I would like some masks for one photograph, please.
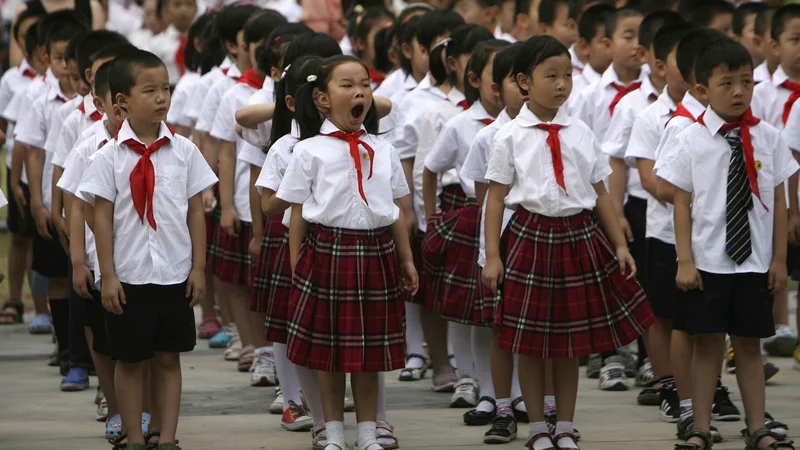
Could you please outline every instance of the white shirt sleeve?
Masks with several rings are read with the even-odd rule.
[[[687,192],[693,192],[693,188],[690,151],[686,137],[684,132],[682,134],[673,139],[670,145],[671,151],[664,154],[664,158],[658,173],[659,177],[679,188]]]
[[[394,199],[400,198],[410,194],[410,192],[400,160],[394,148],[392,147],[389,152],[391,157],[392,171],[391,184],[392,182],[392,194]]]
[[[589,129],[585,129],[585,135],[589,137],[589,144],[594,150],[594,154],[595,158],[593,164],[590,180],[591,185],[592,184],[603,182],[612,172],[609,162],[609,156],[603,153],[595,136]]]
[[[784,128],[781,132],[783,139],[790,149],[794,151],[800,152],[800,102],[795,102],[792,107]]]
[[[87,203],[94,205],[96,197],[100,197],[112,202],[116,200],[116,192],[115,173],[113,159],[102,150],[95,154],[94,160],[88,169],[78,189]],[[107,145],[104,149],[108,149]]]
[[[625,154],[625,158],[640,158],[655,161],[655,152],[658,145],[658,136],[651,127],[651,123],[647,117],[640,115],[634,122],[631,131],[630,137]]]
[[[190,156],[188,159],[187,184],[187,198],[191,198],[217,183],[218,179],[206,161],[204,157],[197,147],[186,140],[187,145],[191,145]]]
[[[216,113],[210,133],[212,137],[223,141],[232,142],[236,142],[236,129],[234,103],[235,99],[232,95],[223,96]]]
[[[635,111],[631,108],[620,108],[618,104],[604,136],[604,141],[602,144],[602,151],[613,158],[624,159],[626,147],[628,146],[632,126],[635,119]]]
[[[514,180],[516,172],[514,162],[513,149],[511,146],[513,141],[510,137],[506,138],[506,133],[501,130],[495,137],[493,145],[493,149],[489,158],[485,179],[506,185],[511,185]]]
[[[776,170],[775,179],[775,187],[787,181],[790,176],[797,172],[800,167],[793,156],[791,151],[782,138],[779,138],[773,156],[774,159],[773,166]],[[776,171],[780,168],[780,172]],[[786,200],[788,205],[788,197]]]
[[[268,156],[259,148],[253,145],[248,142],[244,142],[240,151],[237,157],[238,159],[247,163],[251,165],[259,167],[263,167],[264,164]]]
[[[427,169],[436,174],[442,173],[455,167],[458,150],[457,146],[458,142],[456,134],[458,133],[454,126],[445,125],[435,140],[424,162]]]
[[[312,164],[310,160],[310,156],[302,149],[295,146],[291,159],[276,195],[281,199],[290,203],[301,204],[305,202],[311,195],[311,189],[313,182]]]
[[[24,119],[19,122],[19,126],[15,128],[16,132],[16,139],[23,144],[41,149],[45,148],[44,147],[46,136],[46,127],[44,123],[44,118],[42,108],[42,102],[37,101],[29,109]]]
[[[93,144],[92,139],[77,146],[69,155],[63,165],[64,170],[62,175],[57,184],[62,191],[75,195],[85,172],[87,161],[84,150],[84,146]]]
[[[55,153],[52,160],[52,164],[59,167],[63,167],[64,163],[71,152],[78,138],[77,133],[76,121],[71,120],[63,124],[65,125],[61,127],[60,135],[55,145]]]

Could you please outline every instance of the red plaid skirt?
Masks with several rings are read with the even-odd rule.
[[[287,357],[292,362],[312,369],[330,372],[386,372],[403,368],[405,364],[405,335],[404,322],[406,297],[400,286],[398,262],[394,243],[387,228],[371,230],[350,230],[314,225],[301,248],[293,279],[289,300],[290,317],[288,330]]]
[[[268,313],[269,308],[268,301],[271,286],[271,282],[274,272],[276,258],[281,250],[280,247],[288,230],[281,222],[281,217],[265,218],[265,230],[260,249],[258,261],[256,263],[251,295],[250,310],[254,312]],[[287,285],[291,284],[291,275],[289,275]]]
[[[219,218],[216,214],[216,210],[205,215],[206,221],[206,236],[207,260],[206,271],[207,275],[214,275],[213,266],[213,255],[218,254],[218,249],[214,247],[215,235],[219,226]]]
[[[519,206],[503,235],[505,253],[503,257],[505,273],[501,297],[497,306],[496,324],[500,327],[499,347],[504,350],[537,358],[571,358],[614,350],[632,342],[656,321],[638,280],[628,280],[621,274],[614,250],[601,229],[593,212],[586,211],[570,217],[554,218],[532,213]]]
[[[248,247],[253,235],[252,223],[242,221],[238,236],[230,236],[218,225],[221,211],[215,215],[217,226],[209,250],[209,258],[210,264],[213,268],[213,273],[221,282],[249,286],[253,284],[254,271],[251,258],[248,252]]]

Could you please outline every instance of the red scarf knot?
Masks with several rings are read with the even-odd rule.
[[[374,69],[369,69],[368,71],[370,80],[375,83],[376,83],[377,87],[381,85],[385,80],[386,76],[380,73],[373,70]]]
[[[486,118],[482,119],[479,119],[480,122],[486,125],[491,125],[494,121],[494,119]]]
[[[786,89],[791,91],[791,93],[784,105],[783,110],[782,119],[782,123],[785,125],[788,119],[793,105],[800,97],[800,84],[790,80],[785,80],[780,86]]]
[[[563,128],[563,125],[541,123],[536,125],[537,128],[548,132],[548,136],[546,141],[550,149],[556,180],[558,185],[561,186],[567,196],[568,196],[563,173],[564,169],[560,141],[558,134],[559,130]]]
[[[742,150],[745,158],[746,170],[752,192],[758,198],[765,210],[770,211],[762,200],[760,194],[757,177],[758,177],[754,156],[754,149],[750,132],[750,127],[757,125],[761,120],[754,116],[749,107],[742,115],[739,121],[731,123],[726,123],[721,126],[720,131],[730,131],[738,128],[740,131],[740,136],[742,144]],[[697,122],[705,125],[703,118],[704,113],[698,118]]]
[[[93,122],[96,122],[102,118],[102,114],[98,111],[96,110],[90,114],[89,117]],[[78,108],[79,111],[84,114],[86,113],[85,106],[83,102],[81,102]]]
[[[334,137],[339,139],[344,140],[348,143],[350,154],[354,162],[355,168],[357,173],[358,187],[359,193],[364,201],[368,206],[368,202],[363,189],[363,176],[361,158],[358,147],[360,145],[366,149],[368,158],[370,165],[370,171],[368,180],[372,178],[375,152],[368,144],[360,139],[365,133],[364,129],[353,133],[349,133],[338,131],[328,134],[324,134],[324,136]]]
[[[466,100],[461,100],[461,101],[456,104],[456,105],[464,110],[468,110],[470,107]]]
[[[258,76],[252,69],[247,69],[237,81],[252,87],[258,90],[263,87],[264,79]]]
[[[134,139],[128,139],[122,143],[141,156],[131,173],[129,178],[131,189],[132,200],[135,208],[143,224],[144,222],[145,211],[150,226],[156,231],[157,229],[153,211],[153,198],[155,183],[155,173],[153,164],[149,157],[162,147],[170,142],[169,137],[163,137],[147,147],[143,144]]]
[[[630,85],[625,86],[614,83],[610,85],[618,92],[612,100],[609,106],[609,111],[612,116],[615,108],[619,101],[628,94],[640,88],[642,83],[640,81],[636,81],[629,84]]]

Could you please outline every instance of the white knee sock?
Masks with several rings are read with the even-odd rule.
[[[290,362],[286,356],[286,344],[274,343],[273,346],[274,359],[283,397],[283,406],[284,412],[288,407],[288,402],[291,401],[298,405],[302,405],[295,365]]]
[[[295,365],[295,369],[300,386],[302,389],[307,404],[310,411],[308,411],[315,424],[320,424],[324,423],[324,419],[320,392],[318,384],[318,372],[303,366]]]
[[[377,420],[380,421],[388,422],[387,417],[386,396],[385,373],[381,371],[378,375],[378,395],[377,416]]]
[[[420,307],[417,303],[406,302],[406,335],[407,353],[423,355],[425,354],[423,346],[424,337],[421,324],[420,311]],[[413,358],[408,361],[406,367],[421,369],[425,364],[424,359],[417,358]]]
[[[495,398],[495,394],[493,382],[491,375],[490,358],[490,345],[492,333],[491,329],[487,327],[479,327],[473,326],[471,335],[472,337],[472,347],[475,363],[474,363],[479,385],[481,397]],[[490,412],[495,408],[489,401],[483,401],[478,404],[477,408],[479,411]]]
[[[471,341],[471,326],[457,323],[451,322],[449,326],[450,332],[455,353],[455,357],[457,364],[460,377],[467,377],[474,378],[474,364]]]

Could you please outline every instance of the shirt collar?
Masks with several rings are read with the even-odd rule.
[[[226,56],[219,66],[220,69],[222,70],[230,68],[233,64],[230,58]]]
[[[132,139],[142,144],[144,144],[138,137],[129,125],[129,121],[126,119],[122,124],[116,137],[118,142],[122,143],[130,139]],[[159,140],[166,137],[171,143],[174,143],[174,136],[172,132],[164,122],[162,121],[160,125],[158,141]]]
[[[665,110],[664,114],[668,114],[675,111],[677,109],[677,105],[675,103],[669,95],[668,90],[666,85],[662,92],[658,97],[656,103],[661,106],[663,110]]]
[[[63,94],[59,83],[57,82],[54,84],[50,84],[47,93],[47,97],[46,97],[48,101],[52,101],[59,97],[63,99],[65,103],[71,99]]]
[[[83,102],[84,112],[85,115],[89,116],[97,111],[97,109],[93,101],[93,95],[90,93],[83,98]]]
[[[618,75],[615,70],[612,63],[602,75],[601,78],[602,82],[607,86],[613,84],[625,85],[619,79]],[[643,65],[640,71],[638,79],[633,82],[640,81],[644,82],[643,78],[647,78],[647,72],[643,69],[647,65]]]
[[[490,115],[481,104],[480,100],[478,100],[467,110],[471,118],[477,121],[488,119],[493,121],[496,119]]]
[[[780,86],[783,82],[790,79],[786,73],[780,64],[772,75],[771,79],[772,83],[776,86]]]
[[[465,100],[465,95],[456,88],[454,86],[449,93],[445,94],[438,87],[435,89],[443,95],[444,95],[445,99],[451,103],[457,106],[461,102]]]
[[[572,66],[582,72],[588,65],[583,63],[579,58],[575,49],[576,45],[577,44],[573,44],[569,49],[569,54],[570,52]]]
[[[644,95],[645,99],[649,99],[650,95],[655,95],[657,98],[660,94],[653,85],[651,81],[649,75],[642,78],[642,83],[640,89]]]
[[[320,129],[320,133],[323,134],[328,134],[333,133],[338,131],[342,131],[335,125],[327,119],[323,122],[323,123]],[[365,128],[362,123],[362,125],[360,129],[365,131],[366,132]]]
[[[590,64],[586,64],[583,68],[581,73],[583,77],[587,80],[588,84],[591,84],[600,79],[601,79],[602,75],[595,70]]]
[[[59,85],[59,82],[50,68],[48,67],[45,74],[44,79],[45,83],[50,87]]]
[[[551,122],[544,122],[537,117],[528,107],[525,103],[516,119],[521,126],[526,127],[533,127],[543,123],[552,124],[556,124],[564,126],[568,126],[571,124],[571,120],[564,107],[560,108]]]
[[[702,113],[707,108],[695,98],[691,93],[687,91],[685,95],[681,101],[681,104],[697,119]]]
[[[231,78],[237,78],[241,77],[242,73],[240,69],[234,64],[228,68],[228,70],[226,76],[230,77]]]
[[[711,106],[709,105],[703,114],[703,122],[708,130],[712,137],[717,134],[720,129],[726,122],[714,112]]]
[[[431,75],[430,73],[427,73],[423,79],[419,82],[417,87],[420,89],[430,89],[433,85]]]
[[[406,90],[411,90],[417,87],[420,83],[419,83],[414,79],[413,75],[409,73],[408,75],[407,73],[403,82],[403,88]]]
[[[27,59],[28,58],[23,58],[20,63],[18,67],[20,73],[26,72],[24,71],[29,70],[35,73],[35,71]]]
[[[301,136],[301,131],[299,127],[299,125],[295,119],[292,119],[291,124],[291,129],[290,133],[292,137],[299,139]]]
[[[504,125],[512,120],[506,109],[504,108],[500,113],[493,124],[493,125],[497,125],[498,127]]]
[[[266,76],[263,83],[261,90],[264,91],[274,93],[275,89],[275,83],[273,79],[269,76]]]

